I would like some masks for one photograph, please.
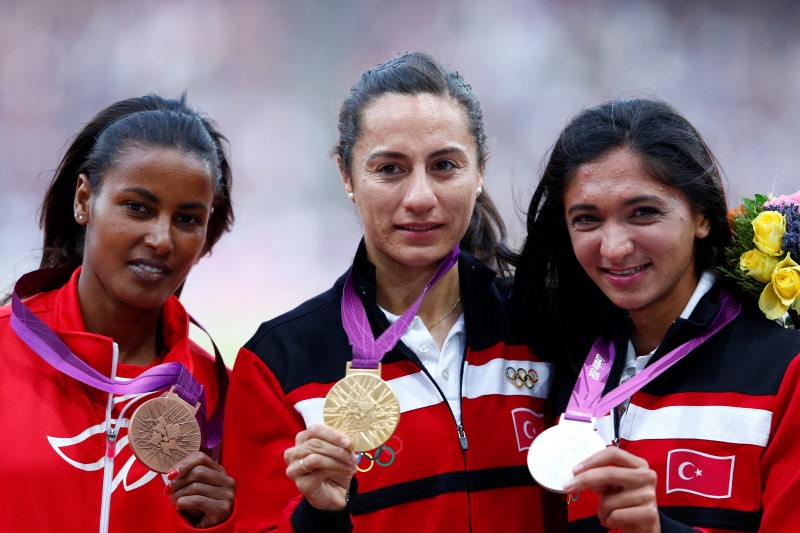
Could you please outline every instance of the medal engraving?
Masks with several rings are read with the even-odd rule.
[[[196,410],[171,392],[168,396],[150,399],[137,408],[130,420],[129,439],[133,451],[137,458],[151,470],[162,473],[168,473],[178,462],[192,453],[200,449],[201,438],[199,425],[195,417]]]
[[[323,412],[324,423],[346,434],[353,442],[352,449],[357,452],[362,452],[376,449],[388,440],[394,432],[399,421],[400,413],[398,399],[391,387],[380,377],[380,370],[350,370],[348,362],[348,374],[334,386],[326,397]]]
[[[590,456],[606,447],[602,439],[593,428],[592,423],[562,419],[559,424],[544,431],[534,440],[528,452],[527,461],[530,472],[539,485],[553,492],[564,493],[563,485],[573,478],[572,469],[579,463]]]

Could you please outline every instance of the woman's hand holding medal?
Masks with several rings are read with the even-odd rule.
[[[225,469],[203,452],[196,451],[181,461],[168,473],[169,483],[165,489],[176,509],[198,528],[207,528],[220,524],[229,518],[234,506],[235,481],[227,475]]]
[[[294,481],[298,489],[313,507],[320,510],[331,511],[338,511],[345,508],[352,479],[356,471],[357,455],[349,449],[353,442],[343,433],[323,424],[316,424],[297,434],[295,445],[284,452],[284,458],[287,464],[286,475]]]
[[[587,489],[599,494],[598,518],[604,527],[626,533],[661,533],[660,521],[656,497],[656,474],[649,466],[647,461],[628,452],[612,446],[594,454],[573,469],[574,478],[564,485],[565,492],[576,493]]]

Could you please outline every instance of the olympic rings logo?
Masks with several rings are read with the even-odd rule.
[[[538,373],[533,369],[526,370],[522,368],[515,369],[512,367],[507,367],[505,373],[506,379],[512,383],[517,388],[521,389],[523,386],[532,389],[538,381],[539,379]]]
[[[373,453],[367,452],[359,452],[357,458],[357,470],[362,473],[370,471],[376,464],[381,467],[387,467],[394,463],[396,452],[390,447],[386,445],[382,445],[376,449]],[[362,459],[366,459],[369,466],[364,468],[361,465]],[[389,457],[384,457],[388,454]]]

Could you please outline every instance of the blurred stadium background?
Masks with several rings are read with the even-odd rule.
[[[190,102],[214,118],[231,141],[235,183],[236,226],[190,276],[183,298],[188,308],[213,334],[229,363],[259,324],[330,286],[348,265],[360,235],[358,220],[341,187],[335,163],[328,154],[335,141],[338,106],[362,70],[401,52],[419,50],[431,52],[464,75],[482,100],[491,152],[485,183],[508,221],[511,245],[520,244],[523,216],[545,153],[568,118],[583,107],[619,96],[639,93],[662,97],[676,106],[702,131],[726,172],[730,205],[756,192],[790,193],[800,188],[797,169],[800,132],[800,3],[794,1],[696,0],[645,1],[621,0],[328,0],[130,0],[0,0],[0,220],[0,287],[7,290],[18,276],[38,265],[41,242],[36,219],[40,200],[69,138],[96,112],[113,101],[152,92],[174,97],[187,90]]]

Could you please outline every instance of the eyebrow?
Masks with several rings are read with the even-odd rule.
[[[627,206],[643,203],[663,203],[663,199],[661,197],[654,195],[639,195],[626,200],[622,205]],[[567,210],[567,214],[570,214],[576,211],[587,210],[593,210],[598,208],[593,204],[583,203],[581,204],[576,204],[572,206]]]
[[[156,204],[160,204],[160,198],[146,189],[138,187],[123,188],[123,192],[137,194]],[[208,211],[207,205],[201,202],[187,202],[179,205],[179,209],[189,209],[187,210],[198,209]]]
[[[379,150],[369,155],[366,162],[368,162],[381,158],[398,159],[403,158],[407,158],[407,155],[401,152],[386,150]],[[466,151],[459,147],[450,146],[436,151],[430,154],[427,158],[435,158],[450,154],[466,155]]]

